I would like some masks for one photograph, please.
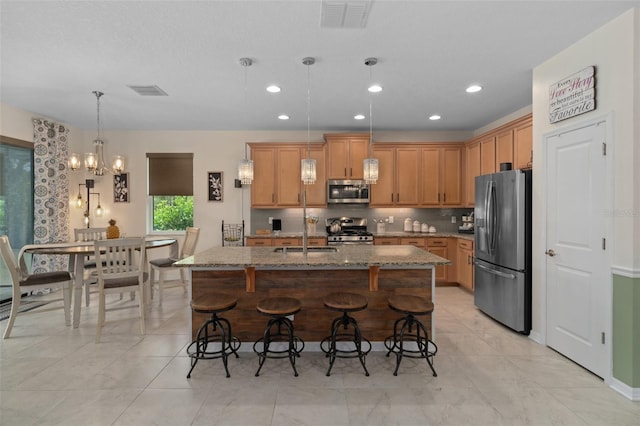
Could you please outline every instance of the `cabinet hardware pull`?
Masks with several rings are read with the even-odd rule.
[[[391,197],[391,202],[395,201],[394,200],[394,195],[392,192]]]
[[[345,166],[344,171],[344,176],[347,177],[347,171]]]
[[[438,193],[438,204],[440,201],[440,193]]]
[[[443,202],[446,202],[446,193],[444,193],[443,198]]]
[[[353,172],[351,167],[350,170],[349,176],[352,177],[353,176]]]

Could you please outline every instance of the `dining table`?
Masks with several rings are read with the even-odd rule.
[[[76,242],[67,242],[34,244],[24,249],[24,252],[33,254],[46,255],[61,255],[68,256],[69,260],[69,268],[74,274],[73,309],[73,328],[79,328],[82,300],[82,289],[84,282],[84,257],[93,255],[95,251],[95,246],[93,241],[78,241]],[[157,248],[165,247],[177,244],[177,240],[173,238],[145,238],[145,255],[147,250]]]

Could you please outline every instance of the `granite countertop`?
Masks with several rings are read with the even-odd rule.
[[[420,232],[406,232],[400,231],[398,232],[387,232],[380,234],[374,232],[372,233],[374,237],[418,237],[435,237],[458,238],[474,241],[474,234],[465,234],[454,232],[418,233]],[[246,238],[302,238],[302,232],[280,232],[278,235],[274,234],[261,235],[251,234],[246,236]],[[310,238],[323,238],[327,237],[327,234],[322,232],[316,232],[307,236]]]
[[[377,266],[386,267],[404,267],[432,265],[449,265],[451,261],[435,255],[419,248],[409,245],[380,246],[370,245],[339,245],[336,252],[315,252],[311,247],[306,255],[300,252],[291,252],[291,247],[286,248],[287,252],[276,252],[277,247],[214,247],[186,258],[174,264],[175,266],[190,267],[302,267],[306,266],[317,267],[336,267],[343,268]]]

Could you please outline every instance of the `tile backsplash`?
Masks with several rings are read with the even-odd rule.
[[[307,208],[307,216],[319,216],[319,222],[317,226],[318,233],[325,230],[325,219],[332,217],[362,217],[368,219],[368,231],[376,233],[376,225],[374,220],[387,219],[392,215],[394,219],[394,224],[386,223],[386,232],[402,232],[405,218],[409,217],[422,223],[435,226],[438,232],[456,232],[461,224],[461,216],[470,214],[474,210],[470,208],[453,208],[449,209],[427,208],[372,208],[365,206],[336,205],[325,208]],[[282,232],[302,232],[303,222],[301,207],[293,209],[252,209],[251,214],[250,228],[245,232],[254,235],[257,229],[271,229],[269,218],[281,219],[282,227]],[[453,215],[456,219],[456,223],[450,222]]]

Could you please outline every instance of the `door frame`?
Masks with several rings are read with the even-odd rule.
[[[613,233],[613,194],[614,190],[613,171],[613,161],[615,141],[613,135],[613,112],[609,111],[590,119],[581,121],[552,130],[543,134],[542,139],[541,160],[537,164],[544,163],[541,172],[545,176],[543,180],[541,198],[542,210],[541,227],[544,231],[542,232],[541,245],[538,249],[539,254],[535,252],[533,262],[537,260],[541,274],[540,279],[544,285],[540,285],[540,323],[541,329],[536,331],[533,338],[542,344],[547,345],[547,292],[548,284],[546,280],[547,274],[546,257],[540,249],[544,251],[547,246],[547,207],[548,187],[546,178],[548,171],[547,157],[548,153],[548,140],[552,137],[603,122],[607,125],[605,136],[607,152],[605,158],[605,198],[603,202],[603,214],[605,237],[608,243],[605,253],[605,272],[606,276],[604,293],[605,301],[604,305],[608,308],[604,314],[604,326],[606,334],[605,345],[605,370],[602,378],[606,384],[612,384],[612,288],[612,275]]]

